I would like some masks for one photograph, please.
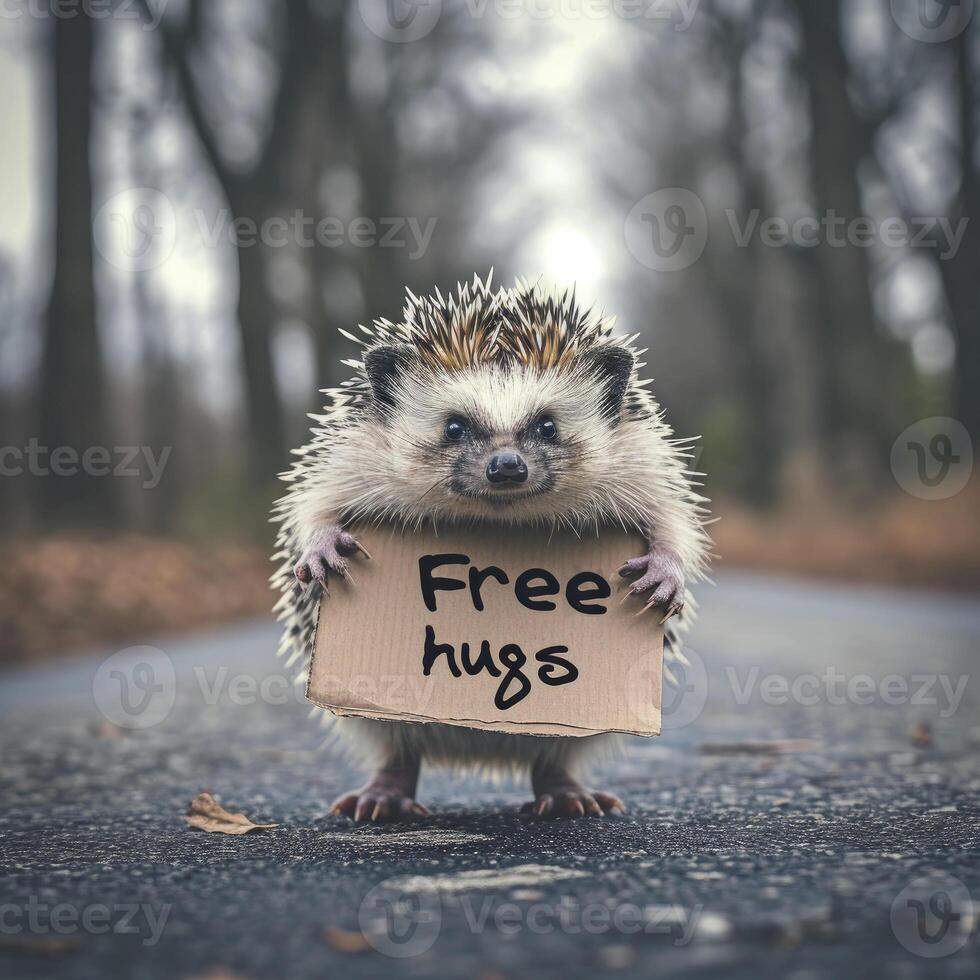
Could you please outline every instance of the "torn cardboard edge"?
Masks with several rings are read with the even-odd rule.
[[[332,598],[321,601],[306,694],[310,702],[337,715],[426,724],[437,723],[516,734],[581,737],[607,732],[649,736],[661,733],[662,632],[654,612],[639,617],[640,600],[621,605],[616,570],[624,559],[643,552],[640,536],[610,528],[595,537],[528,529],[512,534],[485,527],[400,532],[383,526],[356,532],[375,559],[356,563],[357,588],[344,581],[332,583]]]
[[[657,731],[638,731],[634,729],[620,729],[612,728],[594,729],[580,728],[565,724],[527,722],[511,723],[502,721],[486,722],[479,719],[457,718],[439,718],[422,715],[413,715],[406,712],[386,712],[375,706],[368,704],[344,703],[348,699],[340,698],[338,703],[330,703],[311,696],[307,687],[306,697],[315,705],[341,717],[362,717],[385,721],[405,721],[422,724],[436,723],[516,734],[528,734],[543,737],[584,737],[599,734],[625,734],[651,737],[660,734],[661,720],[661,709],[651,707],[650,721]]]

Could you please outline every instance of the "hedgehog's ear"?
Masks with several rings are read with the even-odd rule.
[[[590,348],[583,352],[578,359],[578,363],[586,370],[597,376],[602,387],[600,406],[604,415],[612,421],[618,420],[634,365],[634,357],[630,351],[622,347],[605,345]]]
[[[408,345],[401,344],[375,347],[366,352],[364,359],[365,370],[371,387],[374,402],[383,409],[393,408],[396,403],[396,392],[400,377],[413,366],[416,360],[414,349]]]

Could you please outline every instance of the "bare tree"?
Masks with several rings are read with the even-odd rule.
[[[962,242],[958,250],[940,263],[946,291],[950,317],[955,333],[957,347],[954,369],[952,400],[954,414],[964,423],[974,440],[980,438],[980,277],[980,161],[977,157],[980,149],[977,119],[978,105],[976,70],[976,51],[977,25],[975,20],[957,37],[953,48],[953,76],[957,99],[957,109],[959,190],[955,220],[966,221]]]
[[[872,269],[867,250],[823,241],[800,256],[809,280],[810,298],[815,315],[811,349],[819,386],[824,448],[836,472],[849,474],[849,482],[872,483],[887,469],[888,451],[895,434],[888,409],[896,374],[904,357],[899,344],[884,336],[872,302]],[[792,0],[801,35],[800,76],[805,87],[810,123],[810,183],[817,215],[850,223],[865,216],[858,173],[871,152],[872,130],[854,106],[849,90],[851,72],[844,46],[841,0]]]
[[[938,197],[948,190],[946,221],[936,220],[919,244],[927,246],[919,254],[933,257],[943,286],[945,308],[934,311],[947,319],[957,342],[949,395],[952,413],[961,419],[975,438],[980,434],[980,289],[975,272],[980,266],[980,178],[977,72],[977,41],[980,33],[973,17],[959,34],[942,44],[925,44],[907,37],[887,15],[882,21],[886,27],[877,57],[850,66],[849,89],[852,103],[860,107],[861,145],[869,155],[875,179],[891,192],[891,206],[912,226],[923,226]],[[924,200],[922,174],[911,175],[907,159],[895,152],[896,145],[918,147],[928,173],[928,202]],[[951,110],[948,118],[932,111],[923,126],[922,106],[942,94]]]
[[[108,442],[105,414],[105,377],[97,324],[92,235],[92,180],[90,156],[94,22],[84,12],[77,16],[53,18],[52,58],[55,99],[55,226],[54,273],[45,323],[39,394],[40,442],[50,449],[67,446],[79,454]],[[55,523],[109,524],[114,513],[113,481],[87,472],[80,464],[71,475],[52,475],[40,483],[46,517]]]
[[[230,164],[221,146],[219,121],[206,104],[206,93],[216,87],[213,73],[194,66],[206,61],[205,13],[201,0],[191,0],[186,18],[181,24],[165,19],[160,28],[167,61],[174,71],[189,121],[213,173],[220,184],[233,218],[249,218],[261,227],[281,202],[286,184],[285,169],[295,142],[302,96],[307,89],[320,56],[315,19],[308,4],[300,0],[281,7],[278,44],[272,47],[279,80],[268,113],[268,125],[260,126],[259,147],[250,162],[240,167]],[[238,280],[237,316],[239,324],[252,477],[260,483],[269,479],[286,460],[283,411],[274,373],[272,345],[277,311],[268,286],[268,250],[260,241],[248,247],[237,248]]]
[[[779,381],[772,354],[771,305],[765,279],[765,261],[755,236],[734,254],[730,248],[720,260],[717,250],[707,252],[715,287],[710,292],[716,301],[717,318],[724,329],[732,372],[735,377],[741,408],[746,420],[744,449],[748,463],[739,471],[740,485],[732,489],[744,499],[758,506],[769,506],[775,501],[783,458],[777,403]],[[719,155],[737,181],[738,211],[744,215],[763,212],[767,202],[765,178],[745,149],[750,134],[744,80],[745,62],[756,35],[763,3],[752,4],[747,15],[732,16],[714,1],[705,9],[712,14],[712,44],[724,74],[727,102],[725,121],[718,136]]]

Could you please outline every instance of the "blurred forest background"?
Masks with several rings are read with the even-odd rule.
[[[969,0],[427,0],[79,0],[10,2],[0,17],[0,397],[4,474],[0,479],[0,647],[10,659],[268,610],[267,512],[290,447],[301,444],[321,387],[339,383],[356,348],[338,332],[379,316],[397,318],[405,285],[420,293],[490,271],[502,285],[519,276],[570,285],[645,339],[654,389],[680,435],[701,435],[708,494],[715,500],[717,549],[727,563],[936,588],[980,587],[980,511],[975,483],[941,501],[910,491],[895,472],[893,444],[919,420],[953,417],[975,443],[980,431],[980,28]],[[691,212],[654,212],[665,188],[689,190],[703,206],[706,238],[700,257],[674,271],[630,242],[630,221],[656,230]],[[872,231],[870,243],[769,242],[761,222],[832,216]],[[105,447],[118,474],[54,474],[53,447]],[[895,243],[883,230],[907,224],[916,238]],[[329,221],[330,242],[311,242],[314,224]]]

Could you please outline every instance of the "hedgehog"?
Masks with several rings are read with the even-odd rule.
[[[709,557],[706,501],[688,467],[692,440],[675,439],[645,381],[639,379],[638,336],[614,336],[612,319],[580,306],[573,289],[558,292],[518,280],[512,288],[492,288],[492,276],[459,285],[454,293],[418,297],[408,289],[401,322],[378,319],[358,335],[340,331],[364,348],[360,359],[342,362],[356,373],[338,388],[324,390],[328,402],[323,414],[312,415],[312,437],[283,478],[288,487],[272,512],[279,526],[273,583],[282,593],[275,608],[284,624],[280,654],[301,671],[311,652],[320,596],[328,594],[330,576],[350,577],[351,564],[371,559],[351,529],[380,521],[410,529],[440,522],[481,521],[512,528],[530,524],[583,529],[610,522],[643,535],[648,552],[625,558],[618,574],[640,610],[660,609],[665,621],[665,657],[680,657],[680,637],[695,613],[689,587],[706,576]],[[330,812],[360,821],[413,820],[430,813],[415,797],[422,763],[529,775],[534,798],[523,810],[535,818],[598,816],[625,808],[618,796],[584,786],[583,772],[599,751],[615,748],[616,735],[549,737],[446,725],[328,716],[338,735],[374,767],[366,785],[335,800]]]

